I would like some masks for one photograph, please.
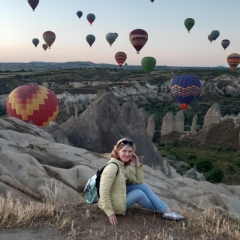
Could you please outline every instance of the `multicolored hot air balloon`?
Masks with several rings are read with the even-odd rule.
[[[8,96],[6,102],[6,106],[7,112],[10,117],[14,117],[22,120],[28,123],[32,123],[38,126],[42,126],[43,127],[47,126],[50,121],[54,121],[58,114],[59,108],[59,104],[58,100],[56,96],[53,92],[46,88],[35,84],[28,84],[30,85],[25,85],[18,87],[11,92]]]
[[[145,72],[148,74],[153,70],[156,65],[156,59],[153,57],[147,57],[149,56],[145,57],[141,60],[141,64]]]
[[[211,43],[214,39],[212,35],[210,35],[212,34],[208,35],[208,39],[210,42]]]
[[[48,45],[49,49],[50,49],[51,46],[54,42],[56,38],[56,36],[54,32],[50,31],[47,31],[43,33],[43,38],[47,45]]]
[[[127,54],[124,52],[117,52],[115,55],[115,59],[120,67],[122,67],[122,66],[126,60],[127,58]]]
[[[228,54],[227,61],[229,65],[232,70],[235,70],[238,65],[239,65],[240,61],[240,55],[237,53],[233,53],[229,55]]]
[[[95,15],[93,13],[90,13],[87,15],[87,19],[89,22],[91,26],[92,24],[93,23],[95,19]]]
[[[224,49],[224,50],[230,45],[230,41],[227,39],[223,39],[221,43],[221,44]]]
[[[199,95],[201,87],[201,82],[196,77],[188,75],[178,75],[180,76],[176,76],[171,82],[171,92],[176,101],[180,104],[181,108],[184,110],[187,108],[189,103],[191,102]]]
[[[33,10],[34,12],[35,10],[35,9],[39,3],[39,0],[28,0],[29,5],[30,5]]]
[[[33,38],[32,40],[32,44],[33,43],[36,48],[39,43],[39,39],[35,38]]]
[[[139,54],[139,52],[143,47],[146,43],[148,39],[148,34],[145,30],[141,29],[136,29],[132,31],[131,31],[129,35],[129,37],[130,41],[133,46],[137,51],[137,54]]]
[[[192,18],[187,18],[186,20],[185,18],[184,24],[188,31],[189,33],[190,31],[194,25],[195,24],[195,20]]]
[[[83,12],[81,11],[77,11],[77,13],[76,13],[79,19],[80,18],[81,18],[83,14]]]
[[[219,37],[220,33],[218,30],[213,30],[211,33],[212,36],[214,41]]]
[[[110,33],[112,32],[106,34],[106,39],[110,45],[111,47],[113,43],[114,43],[116,39],[116,34],[114,33]]]
[[[49,46],[45,43],[46,44],[42,44],[42,48],[46,51],[48,47]]]
[[[86,36],[86,40],[90,46],[90,48],[95,41],[95,36],[91,34],[90,34]]]

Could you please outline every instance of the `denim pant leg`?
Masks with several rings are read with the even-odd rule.
[[[132,204],[137,203],[146,208],[150,210],[154,210],[159,212],[162,213],[168,208],[167,204],[160,199],[151,189],[146,183],[142,183],[140,184],[135,184],[127,185],[127,208],[129,208]]]

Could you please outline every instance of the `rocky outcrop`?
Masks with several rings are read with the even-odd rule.
[[[148,118],[147,127],[147,133],[150,138],[150,139],[154,139],[153,138],[155,131],[155,115],[153,114]]]
[[[205,181],[205,178],[203,174],[198,172],[197,172],[195,168],[192,168],[186,172],[183,176],[189,178],[191,178],[197,181]]]
[[[219,104],[216,103],[212,105],[212,106],[207,112],[204,118],[204,122],[203,127],[205,127],[209,126],[213,123],[217,123],[221,121],[222,117],[220,109]]]
[[[191,131],[192,135],[193,134],[197,132],[197,118],[198,118],[196,114],[195,114],[192,120]]]
[[[172,112],[168,112],[163,118],[162,123],[161,132],[161,136],[162,136],[166,135],[170,133],[174,130],[175,123],[174,122],[174,116]]]
[[[175,116],[174,125],[174,129],[175,131],[180,133],[184,133],[184,121],[185,117],[183,111],[179,111]]]

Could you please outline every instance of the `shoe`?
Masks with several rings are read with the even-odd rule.
[[[185,220],[185,217],[173,211],[168,212],[170,213],[164,213],[162,214],[162,218],[173,220],[179,221],[181,220]]]

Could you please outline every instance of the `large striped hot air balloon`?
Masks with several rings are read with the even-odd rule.
[[[117,52],[115,55],[115,59],[120,67],[122,67],[122,66],[126,60],[127,58],[127,54],[124,52]]]
[[[33,10],[33,12],[39,3],[39,0],[28,0],[29,5],[30,5]]]
[[[178,75],[180,76],[176,76],[171,82],[171,92],[174,98],[180,105],[183,110],[185,110],[190,102],[191,102],[199,95],[201,87],[201,82],[196,77],[188,75]]]
[[[50,121],[54,121],[58,115],[59,107],[59,103],[56,96],[53,92],[46,88],[35,84],[28,84],[30,85],[25,85],[18,87],[11,92],[8,96],[6,102],[6,106],[7,112],[10,117],[14,117],[22,120],[28,123],[32,123],[38,126],[42,126],[43,127],[47,126]]]
[[[53,44],[56,38],[56,36],[54,32],[50,31],[47,31],[43,33],[43,38],[44,40],[48,46],[50,48],[52,44]]]
[[[136,29],[130,32],[132,33],[129,34],[129,38],[131,43],[136,50],[137,50],[137,54],[139,54],[139,52],[146,43],[148,39],[148,34],[145,30],[141,29]]]
[[[239,65],[240,61],[240,55],[237,53],[233,53],[229,55],[228,54],[227,61],[229,65],[232,70],[235,70],[238,65]]]
[[[145,72],[148,74],[153,70],[156,65],[156,59],[153,57],[147,57],[149,56],[145,57],[141,60],[141,64]]]

